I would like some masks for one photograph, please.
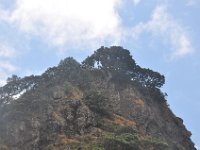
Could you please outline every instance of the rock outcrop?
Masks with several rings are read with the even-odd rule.
[[[167,104],[164,95],[159,88],[145,85],[143,81],[139,82],[134,78],[129,78],[125,75],[121,75],[123,69],[117,72],[122,79],[117,76],[115,70],[109,71],[110,68],[96,67],[97,68],[81,65],[72,58],[67,58],[56,67],[50,68],[40,76],[36,76],[26,77],[10,83],[0,88],[0,150],[195,150],[194,145],[190,138],[191,134],[185,127],[182,119],[177,117],[172,113]],[[21,91],[26,91],[16,98],[12,96],[21,93]],[[118,49],[123,50],[121,47],[111,47],[110,49]],[[123,79],[127,77],[127,81]]]

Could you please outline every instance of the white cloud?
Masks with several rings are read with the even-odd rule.
[[[12,10],[1,10],[0,19],[16,25],[24,32],[29,33],[40,36],[51,44],[61,46],[66,44],[77,45],[87,42],[87,44],[91,44],[96,41],[103,43],[106,41],[110,41],[112,43],[116,43],[120,41],[120,36],[121,32],[120,25],[120,18],[117,13],[116,8],[118,7],[121,0],[83,0],[16,0],[16,7]]]
[[[0,10],[0,20],[4,20],[13,25],[17,26],[22,32],[39,36],[51,45],[62,46],[67,46],[65,47],[76,46],[81,47],[97,45],[114,44],[120,44],[121,40],[128,39],[127,36],[131,34],[130,29],[123,26],[119,15],[117,9],[123,1],[121,0],[83,0],[85,1],[77,0],[16,0],[16,7],[12,7],[15,9],[4,10]],[[171,58],[180,57],[187,55],[193,51],[190,40],[185,30],[168,12],[166,6],[157,6],[153,12],[150,20],[146,22],[142,22],[133,28],[133,37],[137,37],[144,32],[148,32],[156,36],[160,36],[171,45],[172,55],[171,53]],[[133,0],[134,4],[136,5],[142,1],[140,0]]]
[[[9,62],[5,61],[0,61],[0,87],[6,84],[6,80],[9,75],[11,75],[15,70],[16,72],[17,67],[16,67]]]
[[[8,72],[13,72],[18,68],[10,63],[11,62],[5,61],[0,61],[0,69],[3,70],[7,71]]]
[[[4,45],[0,45],[0,59],[1,57],[6,58],[11,58],[15,56],[16,54],[14,49],[13,48],[3,44]]]
[[[189,39],[188,38],[185,34],[180,34],[182,35],[178,35],[177,39],[176,36],[176,35],[173,37],[171,37],[172,41],[173,39],[172,43],[175,49],[176,50],[172,53],[172,55],[173,53],[172,58],[175,57],[179,57],[184,56],[193,52],[193,48],[192,47]],[[171,35],[173,36],[173,34]]]
[[[14,48],[11,47],[4,43],[0,43],[0,86],[3,86],[6,82],[7,77],[15,71],[17,70],[17,67],[10,62],[10,59],[12,59],[16,56],[16,52]]]
[[[141,0],[133,0],[134,5],[135,5],[139,4]]]
[[[171,56],[169,57],[173,58],[171,59],[184,56],[193,52],[193,48],[191,44],[191,42],[186,32],[183,27],[174,20],[167,11],[167,8],[164,6],[157,6],[153,12],[151,18],[148,22],[144,23],[142,22],[137,25],[138,26],[133,27],[133,37],[135,38],[139,38],[140,34],[141,34],[144,32],[148,32],[152,34],[152,35],[161,36],[163,40],[168,42],[171,46]]]
[[[197,4],[198,0],[187,0],[187,5],[190,6],[195,6],[193,5]]]
[[[0,87],[6,84],[7,74],[4,73],[0,71]]]
[[[17,70],[17,67],[13,65],[13,64],[8,61],[0,61],[0,86],[3,86],[6,82],[7,77],[13,73],[13,72]]]

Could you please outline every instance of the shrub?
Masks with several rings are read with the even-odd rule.
[[[65,87],[65,94],[67,94],[67,95],[71,93],[74,89],[73,85],[69,82],[66,82],[65,85],[64,89]]]
[[[104,136],[104,145],[106,149],[111,148],[110,150],[136,150],[136,149],[138,150],[138,141],[139,143],[137,135],[129,133],[124,133],[117,135],[116,134],[107,132]]]
[[[93,111],[102,115],[107,115],[111,114],[109,112],[108,103],[108,99],[101,94],[97,92],[92,92],[88,94],[85,98],[85,104]]]

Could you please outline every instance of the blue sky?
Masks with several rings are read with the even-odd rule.
[[[200,118],[200,99],[199,90],[200,78],[198,74],[200,71],[200,46],[199,42],[200,28],[200,0],[153,0],[149,1],[141,0],[41,0],[0,0],[0,85],[5,84],[6,77],[16,74],[22,77],[33,74],[39,74],[49,67],[57,65],[60,60],[68,56],[72,56],[79,61],[81,61],[95,50],[101,46],[120,45],[127,49],[131,50],[131,53],[138,64],[144,67],[150,68],[165,75],[166,79],[166,83],[162,90],[168,94],[168,103],[175,114],[183,119],[186,126],[192,133],[192,138],[198,148],[200,145]]]

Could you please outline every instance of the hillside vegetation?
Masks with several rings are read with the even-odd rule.
[[[0,88],[0,150],[195,150],[193,142],[190,139],[191,133],[184,127],[182,119],[175,116],[168,107],[166,102],[165,95],[160,89],[165,82],[164,76],[150,69],[140,67],[131,56],[129,51],[121,47],[115,46],[109,48],[102,47],[95,51],[92,55],[87,57],[81,64],[71,57],[61,60],[57,67],[48,68],[41,76],[31,76],[20,78],[15,75],[7,79],[7,84]]]

